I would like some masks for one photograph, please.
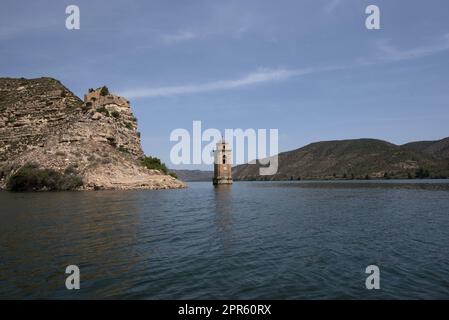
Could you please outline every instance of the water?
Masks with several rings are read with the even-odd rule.
[[[79,299],[84,298],[165,299],[306,299],[353,298],[362,299],[449,298],[449,181],[421,182],[294,182],[290,183],[268,182],[239,182],[230,187],[215,188],[209,183],[191,183],[186,190],[35,193],[0,193],[0,298],[34,299],[39,298]],[[65,290],[65,267],[72,264],[79,265],[81,272],[81,290]],[[371,264],[379,265],[381,272],[381,290],[365,289],[365,267]]]

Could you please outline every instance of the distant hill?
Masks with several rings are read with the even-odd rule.
[[[194,181],[212,181],[213,175],[213,171],[192,170],[169,170],[174,173],[175,173],[180,180],[185,181],[193,182]]]
[[[445,156],[447,152],[447,142],[449,138],[436,142],[418,142],[400,146],[385,141],[373,139],[364,139],[317,142],[298,149],[279,154],[279,166],[277,174],[270,176],[259,176],[259,164],[246,164],[233,167],[233,180],[287,180],[310,179],[354,179],[377,178],[398,178],[449,177],[449,157]]]
[[[444,159],[449,159],[449,137],[440,140],[434,141],[421,141],[408,143],[402,146],[402,147],[424,153],[429,154],[437,158]]]

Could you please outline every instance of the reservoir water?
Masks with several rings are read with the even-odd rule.
[[[214,188],[210,182],[189,183],[189,188],[183,190],[26,193],[0,192],[0,299],[91,299],[95,298],[152,299],[411,299],[449,299],[449,182],[445,180],[428,181],[281,182],[237,182],[233,185]],[[77,264],[81,273],[81,289],[68,291],[65,287],[65,267]],[[380,268],[380,290],[365,289],[365,267],[373,264]]]

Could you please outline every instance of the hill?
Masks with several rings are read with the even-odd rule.
[[[141,148],[140,136],[137,130],[137,122],[126,99],[109,93],[106,87],[90,89],[82,101],[58,81],[51,78],[26,79],[0,78],[0,189],[11,188],[23,190],[96,189],[126,189],[145,188],[152,189],[185,187],[184,183],[157,170],[151,170],[141,165],[144,154]]]
[[[434,141],[421,141],[408,143],[403,145],[402,147],[424,153],[429,154],[437,158],[444,159],[449,159],[449,137],[440,140]]]
[[[183,181],[207,181],[211,182],[213,178],[213,171],[193,170],[171,170],[171,172],[175,173],[178,177],[180,179]]]
[[[301,148],[279,154],[279,166],[277,174],[270,176],[259,176],[259,164],[246,164],[233,167],[233,179],[238,180],[282,180],[315,179],[349,179],[384,178],[445,177],[449,176],[449,163],[447,159],[437,158],[431,154],[415,150],[411,147],[398,146],[385,141],[373,139],[358,139],[354,140],[328,141],[313,143]]]

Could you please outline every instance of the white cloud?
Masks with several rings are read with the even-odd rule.
[[[409,49],[401,49],[391,45],[389,41],[383,40],[376,43],[376,46],[380,53],[379,59],[386,61],[400,61],[404,60],[415,59],[440,53],[449,50],[449,34],[445,34],[432,44],[427,45],[413,48]]]
[[[317,73],[333,71],[357,67],[368,66],[379,64],[419,58],[444,52],[449,50],[449,34],[445,34],[432,44],[408,49],[400,49],[391,45],[389,42],[384,40],[376,43],[376,47],[378,51],[378,55],[371,58],[364,58],[356,59],[355,62],[348,64],[323,66],[319,67],[312,67],[301,69],[260,69],[254,72],[249,73],[237,79],[221,80],[197,84],[196,83],[176,86],[151,87],[127,90],[120,92],[120,94],[130,99],[135,98],[162,97],[174,96],[178,95],[228,90],[264,83],[287,80],[291,78]]]
[[[164,44],[169,45],[194,39],[199,38],[199,34],[195,33],[191,31],[182,30],[172,34],[166,34],[161,36],[161,40]]]
[[[199,84],[190,84],[178,86],[172,86],[148,88],[129,90],[121,92],[122,95],[130,99],[135,98],[171,96],[183,94],[199,93],[206,92],[226,90],[238,88],[262,83],[286,80],[290,78],[320,72],[328,71],[336,69],[340,67],[320,67],[316,68],[294,69],[274,69],[276,70],[262,69],[248,74],[240,78],[228,80],[222,80]]]

